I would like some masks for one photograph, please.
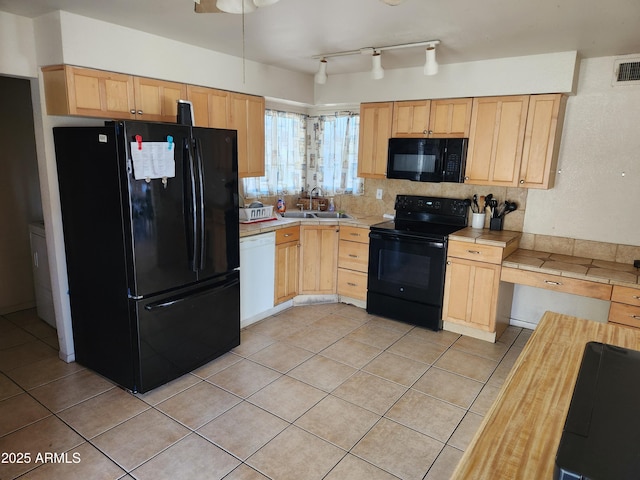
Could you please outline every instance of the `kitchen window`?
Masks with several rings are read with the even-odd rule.
[[[267,109],[265,113],[265,176],[243,179],[245,196],[249,198],[262,196],[288,194],[293,195],[300,192],[318,186],[324,195],[331,195],[349,193],[360,194],[363,189],[363,180],[357,177],[357,153],[359,126],[359,115],[351,113],[312,117],[301,114]]]

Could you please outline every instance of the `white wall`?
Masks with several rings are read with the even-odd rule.
[[[385,70],[385,77],[380,80],[372,80],[368,72],[353,74],[330,75],[325,85],[316,85],[315,104],[339,104],[344,103],[435,98],[445,98],[543,93],[565,93],[572,92],[574,88],[577,63],[577,51],[549,54],[525,56],[456,64],[440,65],[439,72],[436,76],[424,76],[422,67],[402,69]]]
[[[559,158],[559,172],[554,189],[546,191],[529,190],[524,227],[524,232],[640,246],[640,217],[638,210],[640,203],[640,134],[639,124],[640,104],[640,86],[612,86],[614,56],[581,60],[580,65],[579,80],[576,97],[569,97]]]
[[[0,11],[0,74],[34,78],[37,74],[36,51],[34,37],[33,23],[30,19],[10,14]]]
[[[299,102],[313,104],[313,85],[312,76],[265,65],[220,53],[131,29],[65,12],[59,12],[62,38],[63,63],[176,81],[240,92],[286,99]]]

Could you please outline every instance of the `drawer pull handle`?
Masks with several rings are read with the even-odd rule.
[[[356,237],[362,236],[358,233],[351,232],[350,235],[353,236],[358,236]]]
[[[640,296],[638,295],[633,295],[632,298],[636,300],[640,300]]]
[[[358,258],[358,255],[351,254],[347,255],[352,258]]]
[[[557,286],[561,286],[562,284],[562,282],[553,281],[545,280],[544,283],[551,285]]]
[[[353,287],[357,287],[358,285],[355,283],[351,282],[347,282],[348,285]]]
[[[630,315],[630,317],[636,320],[640,320],[640,316],[638,315]]]
[[[482,253],[479,251],[471,250],[467,250],[468,253],[476,255],[478,255]]]
[[[285,239],[287,237],[289,237],[293,235],[291,234],[284,234]]]

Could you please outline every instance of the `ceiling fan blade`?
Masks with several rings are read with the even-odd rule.
[[[200,0],[195,2],[195,7],[194,9],[196,13],[222,13],[222,11],[216,7],[217,0]]]

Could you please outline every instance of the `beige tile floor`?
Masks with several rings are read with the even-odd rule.
[[[305,480],[448,479],[531,333],[511,326],[496,345],[446,332],[435,332],[370,315],[358,308],[342,304],[325,304],[292,308],[243,330],[241,345],[231,352],[166,385],[142,395],[132,395],[78,364],[66,364],[58,359],[56,331],[37,318],[33,309],[0,317],[0,479],[146,479]]]

